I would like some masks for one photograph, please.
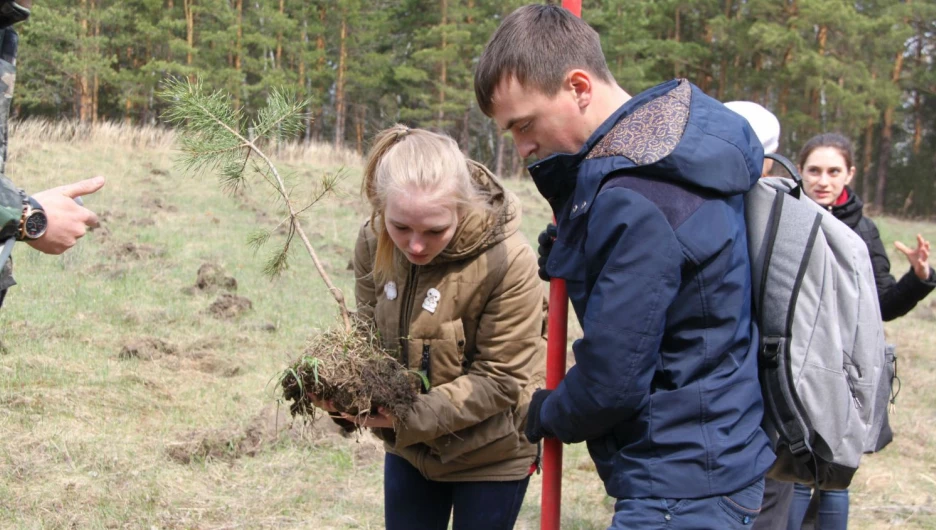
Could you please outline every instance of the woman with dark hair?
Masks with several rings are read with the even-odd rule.
[[[911,268],[898,281],[890,272],[890,263],[878,230],[873,221],[863,215],[863,202],[849,186],[855,174],[851,142],[843,136],[833,133],[816,135],[806,143],[800,152],[798,163],[805,193],[817,203],[826,208],[838,219],[854,230],[866,242],[872,262],[883,321],[890,321],[906,314],[911,310],[936,287],[936,274],[929,264],[930,243],[918,234],[916,248],[912,249],[900,242],[895,242],[895,247],[907,257]],[[821,493],[818,529],[847,529],[849,499],[847,490],[839,491],[825,491]],[[811,489],[797,483],[791,508],[788,530],[799,529],[811,498]],[[888,442],[892,436],[886,422],[880,438]]]

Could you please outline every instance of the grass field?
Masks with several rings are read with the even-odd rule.
[[[279,220],[272,194],[259,182],[235,197],[224,195],[213,177],[184,175],[174,167],[170,136],[152,129],[99,128],[83,140],[68,127],[31,124],[13,130],[8,172],[18,184],[34,191],[101,173],[109,178],[105,189],[84,201],[101,215],[103,225],[62,257],[44,256],[18,244],[14,251],[17,281],[0,314],[0,528],[382,528],[382,448],[369,436],[345,438],[326,424],[294,424],[283,406],[277,407],[272,379],[297,355],[310,334],[337,321],[334,305],[304,252],[295,247],[290,270],[272,282],[261,271],[272,246],[255,254],[246,242],[253,231],[274,228]],[[909,316],[887,326],[889,340],[899,345],[901,390],[893,425],[898,437],[884,453],[866,458],[852,489],[852,528],[936,528],[936,391],[936,305],[926,300]],[[346,172],[340,192],[308,215],[306,228],[339,287],[352,297],[351,247],[366,210],[357,193],[361,167],[354,155],[316,148],[285,153],[280,166],[291,175],[298,193],[306,193],[323,173]],[[566,447],[563,516],[563,529],[605,529],[613,510],[583,446]],[[252,309],[227,318],[210,309],[222,293],[194,289],[198,269],[205,263],[215,264],[237,281],[236,295],[249,299]],[[549,214],[529,181],[511,181],[507,184],[524,200],[524,232],[533,240]],[[878,219],[884,239],[910,241],[917,231],[936,241],[936,224]],[[538,529],[540,477],[534,475],[517,528]],[[903,257],[894,257],[898,272],[906,269]]]

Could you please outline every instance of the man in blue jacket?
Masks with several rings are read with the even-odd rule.
[[[743,197],[760,176],[764,149],[746,121],[684,80],[672,80],[632,97],[615,82],[607,67],[596,31],[567,11],[555,6],[527,5],[508,16],[492,36],[476,68],[475,89],[480,108],[513,137],[520,156],[538,159],[528,168],[541,194],[551,203],[559,232],[545,267],[547,275],[564,279],[584,334],[573,346],[576,363],[555,391],[538,390],[530,407],[526,433],[532,442],[551,435],[567,443],[586,442],[608,494],[618,499],[611,528],[745,528],[752,524],[760,509],[765,473],[775,459],[761,425],[763,406],[757,371],[757,331],[752,317],[750,264],[748,255]]]

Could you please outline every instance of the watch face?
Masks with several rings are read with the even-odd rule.
[[[33,211],[31,215],[26,220],[24,224],[24,232],[26,237],[30,239],[35,239],[41,237],[46,231],[48,224],[47,216],[41,211]]]

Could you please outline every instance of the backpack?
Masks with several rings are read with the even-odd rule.
[[[783,165],[794,178],[764,177],[744,196],[755,312],[760,333],[759,372],[765,404],[765,427],[774,442],[777,459],[767,476],[777,480],[807,484],[822,490],[839,490],[848,488],[863,453],[876,448],[889,401],[891,379],[886,373],[884,334],[874,276],[866,244],[854,231],[804,194],[798,172],[788,160],[778,155],[766,155]]]

